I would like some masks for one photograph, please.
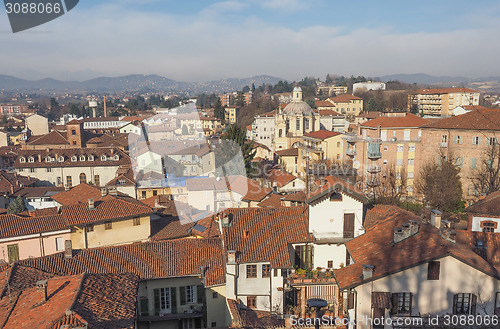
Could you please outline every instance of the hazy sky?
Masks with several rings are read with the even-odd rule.
[[[137,73],[156,74],[182,81],[200,81],[265,74],[292,80],[308,76],[324,78],[327,73],[373,76],[401,73],[420,73],[474,77],[500,75],[500,1],[496,0],[371,1],[302,0],[236,0],[232,1],[184,0],[80,0],[79,4],[67,14],[53,21],[30,30],[12,34],[4,9],[0,15],[0,74],[8,74],[30,79],[49,77],[67,80],[80,80],[104,75],[113,76]]]

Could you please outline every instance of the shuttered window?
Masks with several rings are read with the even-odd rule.
[[[412,300],[412,293],[408,292],[401,292],[397,293],[393,293],[391,297],[392,299],[392,309],[391,311],[392,315],[409,316],[411,316]]]
[[[345,214],[344,215],[344,228],[343,237],[346,238],[354,238],[354,231],[355,217],[354,213],[347,213]]]
[[[428,274],[427,279],[430,280],[439,280],[440,268],[440,262],[438,261],[430,261],[428,264]]]
[[[453,306],[453,314],[469,314],[474,315],[476,314],[476,310],[477,296],[473,294],[469,293],[459,293],[454,295]]]

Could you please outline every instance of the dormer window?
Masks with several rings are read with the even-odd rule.
[[[75,155],[74,154],[71,158],[72,163],[73,162],[76,162],[77,160],[77,156]]]
[[[106,161],[106,155],[102,155],[101,157],[101,161]]]
[[[26,158],[22,157],[20,157],[19,162],[21,163],[25,163],[26,162]]]
[[[29,164],[30,163],[34,163],[34,157],[30,156],[28,159]]]
[[[85,161],[86,159],[84,155],[81,155],[79,159],[81,161]]]
[[[59,156],[58,158],[58,162],[64,162],[64,157],[63,156]]]
[[[94,161],[94,156],[93,155],[89,155],[88,157],[88,161]]]
[[[113,156],[113,160],[116,161],[120,160],[119,159],[119,154],[118,156],[117,154]]]
[[[49,156],[48,155],[45,159],[45,162],[49,162],[48,163],[52,162],[52,158]]]

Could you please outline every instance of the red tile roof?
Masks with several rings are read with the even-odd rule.
[[[4,215],[0,215],[0,238],[7,238],[35,234],[58,231],[68,229],[67,223],[62,215],[46,216],[37,217],[21,216],[17,214],[6,214]]]
[[[268,195],[273,191],[271,188],[264,187],[259,184],[255,181],[249,179],[248,190],[248,192],[243,196],[241,200],[246,201],[254,201],[258,202],[261,201]]]
[[[94,201],[94,209],[89,209],[88,202],[68,205],[62,207],[62,214],[70,226],[93,223],[122,218],[130,218],[136,216],[141,216],[150,214],[154,211],[149,207],[137,201],[127,200],[108,195]]]
[[[340,114],[340,113],[333,110],[327,109],[316,110],[318,114],[319,112],[320,116],[339,116],[343,117],[345,115]]]
[[[466,88],[443,88],[439,89],[421,89],[414,92],[411,94],[439,94],[458,93],[479,93],[479,92],[472,89]]]
[[[469,213],[483,214],[500,215],[500,191],[496,191],[488,195],[483,199],[478,201],[464,210]]]
[[[270,180],[272,182],[276,182],[276,186],[281,187],[285,186],[286,185],[296,179],[297,177],[293,175],[278,169],[271,169],[266,176],[266,179]]]
[[[415,127],[419,127],[430,123],[430,121],[419,116],[409,113],[408,113],[403,117],[393,117],[379,116],[374,119],[368,121],[361,124],[362,127],[369,127],[376,128],[379,126],[383,128],[396,128],[409,127],[407,128]]]
[[[475,110],[458,116],[454,116],[438,120],[438,121],[422,126],[422,128],[445,129],[453,129],[476,130],[500,130],[500,109],[485,109],[483,110]]]
[[[69,145],[66,135],[56,130],[44,135],[35,136],[31,136],[26,142],[26,144],[31,145]]]
[[[221,218],[227,216],[231,222],[230,226],[223,228],[223,232],[224,244],[226,251],[237,250],[237,256],[236,260],[238,263],[257,262],[269,262],[273,268],[287,268],[292,266],[289,249],[291,243],[307,242],[312,241],[312,237],[308,232],[308,207],[301,207],[261,208],[238,208],[228,209],[220,213]]]
[[[179,239],[174,240],[140,243],[125,245],[78,250],[73,250],[73,258],[65,258],[63,252],[43,257],[27,259],[19,261],[21,265],[60,275],[83,273],[96,274],[114,274],[131,273],[137,275],[143,280],[150,279],[199,275],[201,266],[205,267],[205,274],[206,286],[225,284],[225,270],[221,239]]]
[[[89,185],[85,183],[82,183],[66,191],[53,195],[52,199],[56,201],[62,205],[67,205],[79,203],[88,203],[88,199],[92,199],[97,200],[101,198],[102,194],[101,190],[95,187]]]
[[[366,212],[363,226],[366,228],[369,228],[388,217],[390,212],[399,211],[399,207],[392,205],[378,204],[366,210]]]
[[[347,94],[344,94],[328,98],[328,100],[335,104],[336,103],[349,103],[354,100],[361,100],[363,99],[359,97],[354,95]]]
[[[23,176],[16,173],[12,173],[1,170],[0,173],[0,194],[5,194],[9,195],[19,190],[24,187],[29,187],[34,186],[38,179],[30,177]]]
[[[196,223],[191,222],[185,223],[181,222],[177,216],[168,217],[159,219],[152,221],[152,233],[151,240],[154,241],[166,240],[175,239],[191,236],[191,230]],[[159,224],[157,229],[154,225]]]
[[[43,197],[51,197],[51,196],[64,191],[64,187],[58,187],[53,186],[49,187],[23,187],[17,191],[11,196],[15,196],[14,197],[20,196],[24,198]]]
[[[289,156],[298,156],[298,148],[292,148],[294,147],[286,149],[277,151],[276,152],[280,157]]]
[[[316,200],[326,197],[332,192],[337,191],[341,192],[361,202],[366,203],[368,202],[368,200],[362,191],[358,190],[355,186],[348,182],[338,177],[334,176],[328,176],[323,179],[317,180],[313,186],[312,185],[313,190],[306,195],[307,201],[310,204],[316,202]]]
[[[317,131],[308,133],[303,136],[308,137],[310,137],[316,139],[323,140],[336,136],[341,134],[338,132],[329,131],[325,130],[319,130]]]
[[[304,192],[302,191],[298,191],[300,192],[291,193],[284,196],[283,200],[286,201],[292,201],[305,203],[306,199],[306,196]]]
[[[334,108],[335,106],[334,104],[328,101],[325,101],[319,100],[315,102],[315,106],[318,107],[329,107]]]
[[[284,206],[283,202],[282,201],[283,196],[281,195],[275,194],[271,194],[270,196],[261,202],[256,206],[261,207],[280,207]]]

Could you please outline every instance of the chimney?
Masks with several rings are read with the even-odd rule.
[[[108,191],[106,187],[102,187],[104,188],[101,188],[101,196],[106,196],[108,193]]]
[[[401,227],[398,227],[394,229],[394,244],[395,244],[408,238],[418,233],[419,229],[419,225],[416,221],[412,220],[411,220],[407,223],[403,223]]]
[[[442,214],[439,210],[435,209],[433,209],[430,216],[431,218],[431,225],[439,229],[441,228],[441,220]]]
[[[394,244],[395,244],[403,240],[404,240],[404,232],[403,228],[399,227],[394,229]]]
[[[106,99],[106,95],[104,95],[104,117],[107,117],[107,108]]]
[[[228,264],[234,264],[232,265],[236,264],[236,251],[234,250],[228,250]]]
[[[159,195],[156,199],[155,197],[155,203],[154,208],[158,208],[160,207],[160,203],[159,199],[160,197]]]
[[[112,195],[116,196],[118,193],[117,188],[115,187],[110,188],[108,190],[110,195]]]
[[[92,198],[88,199],[88,206],[89,210],[91,210],[95,209],[94,200],[95,199]]]
[[[66,191],[70,190],[70,186],[68,184],[64,184],[65,191]]]
[[[456,243],[456,232],[450,228],[448,227],[442,227],[440,231],[440,235],[446,240],[453,243]]]
[[[362,266],[363,272],[362,277],[363,275],[363,280],[365,280],[373,277],[374,266],[372,265],[363,264]]]
[[[64,258],[69,259],[71,259],[73,255],[72,250],[72,241],[70,240],[65,240],[65,247]]]
[[[46,302],[48,298],[47,297],[47,280],[39,280],[41,281],[37,281],[36,284],[37,291],[41,296],[41,300],[39,303],[41,304]]]

